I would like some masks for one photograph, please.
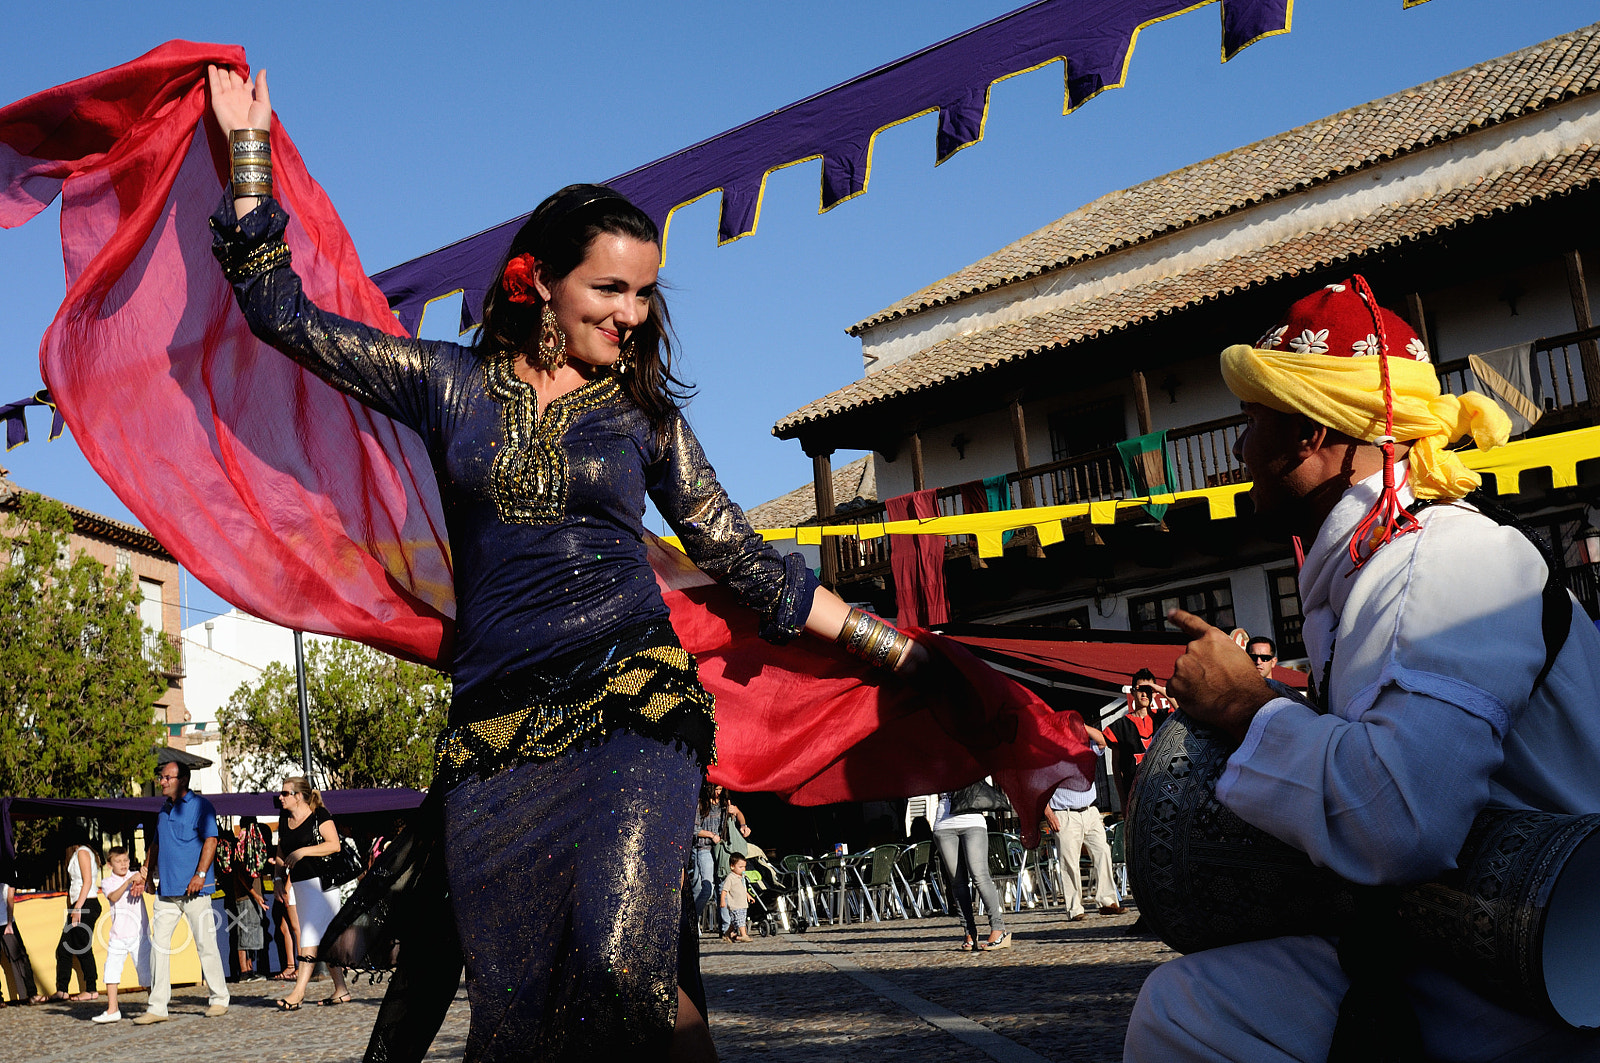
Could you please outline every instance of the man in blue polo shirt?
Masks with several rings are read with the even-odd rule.
[[[155,870],[157,880],[152,923],[153,961],[152,983],[146,1012],[132,1020],[137,1026],[167,1021],[171,989],[170,959],[172,939],[180,918],[187,921],[198,950],[202,975],[210,995],[206,1017],[218,1017],[226,1013],[230,999],[217,941],[215,918],[211,898],[215,885],[212,863],[218,842],[214,806],[202,796],[189,791],[190,768],[176,763],[160,763],[155,777],[166,801],[157,817],[157,843],[146,864]]]

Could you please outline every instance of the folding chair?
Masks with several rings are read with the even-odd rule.
[[[820,923],[812,858],[799,854],[793,854],[783,858],[779,865],[788,880],[785,884],[788,903],[796,914],[796,929],[803,931],[806,927]]]

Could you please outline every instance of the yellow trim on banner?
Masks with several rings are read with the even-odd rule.
[[[1105,85],[1085,98],[1077,107],[1082,106],[1103,92],[1112,89],[1125,87],[1128,72],[1140,32],[1147,27],[1169,19],[1188,14],[1218,0],[1199,0],[1201,1],[1179,10],[1144,22],[1135,27],[1130,36],[1128,49],[1125,55],[1119,77],[1115,83]],[[1070,98],[1068,108],[1063,113],[1067,115],[1078,108],[1070,107]]]
[[[1093,525],[1114,524],[1118,512],[1155,504],[1205,503],[1211,520],[1233,519],[1237,514],[1237,498],[1251,489],[1251,483],[1245,482],[1170,494],[899,521],[763,529],[760,533],[766,541],[795,541],[801,545],[820,545],[823,536],[869,539],[898,534],[976,535],[981,557],[999,556],[997,545],[1006,532],[1034,526],[1043,546],[1064,541],[1061,522],[1088,518]],[[1573,487],[1578,483],[1577,467],[1581,462],[1600,459],[1600,426],[1513,442],[1489,452],[1472,450],[1460,453],[1467,467],[1494,478],[1497,494],[1518,494],[1521,475],[1535,469],[1550,468],[1553,487]]]
[[[418,320],[417,334],[420,335],[424,323],[429,309],[434,302],[449,298],[455,295],[464,293],[464,288],[459,287],[452,290],[430,298],[425,301],[422,314]],[[399,311],[392,311],[392,315],[398,319]],[[458,332],[458,337],[473,329]]]
[[[1294,0],[1289,0],[1285,13],[1285,26],[1280,29],[1266,31],[1244,42],[1230,54],[1227,50],[1225,37],[1223,43],[1222,62],[1225,63],[1253,44],[1272,36],[1287,34],[1291,31],[1294,11]],[[1219,12],[1219,18],[1223,20],[1225,25],[1226,10],[1225,5]],[[1425,2],[1425,0],[1411,0],[1411,2]]]
[[[821,161],[825,157],[820,153],[816,153],[785,162],[767,168],[763,173],[758,187],[757,200],[749,228],[730,237],[718,236],[718,246],[723,246],[754,233],[759,225],[767,180],[774,173],[780,170],[812,161]],[[821,180],[819,167],[819,189]],[[821,213],[819,192],[819,213]]]
[[[986,132],[986,124],[990,106],[992,90],[994,86],[1007,79],[1036,71],[1057,62],[1061,62],[1063,66],[1063,115],[1070,113],[1070,109],[1067,105],[1070,101],[1068,82],[1068,64],[1065,56],[1056,56],[1029,67],[1003,75],[993,80],[986,86],[978,133],[974,139],[956,145],[943,155],[936,159],[936,167],[954,157],[956,153],[983,140]]]
[[[842,203],[846,202],[866,193],[871,179],[876,138],[880,134],[892,128],[930,114],[937,114],[941,108],[935,105],[876,129],[869,137],[865,169],[861,189],[842,197],[831,205],[822,204],[821,197],[825,189],[819,180],[819,214],[823,214]]]
[[[719,185],[701,194],[674,206],[669,209],[662,227],[661,236],[661,254],[658,268],[664,267],[666,262],[666,254],[673,216],[677,210],[691,206],[710,195],[723,193],[723,188]],[[720,212],[717,226],[720,231]]]
[[[1068,115],[1078,108],[1071,106],[1069,87],[1070,63],[1066,57],[1056,56],[1025,68],[1001,75],[986,85],[978,134],[974,139],[957,145],[936,159],[937,167],[960,151],[984,139],[993,86],[1002,81],[1038,70],[1059,61],[1063,66],[1064,104],[1062,114]],[[1125,86],[1128,72],[1140,32],[1148,26],[1187,14],[1220,1],[1200,0],[1198,2],[1139,24],[1132,32],[1118,79],[1115,83],[1104,85],[1081,101],[1079,107],[1104,91]],[[870,134],[862,188],[843,197],[831,206],[821,206],[819,189],[819,214],[866,192],[871,179],[875,141],[879,134],[893,127],[941,110],[938,104],[880,126]],[[758,226],[767,177],[780,169],[823,157],[819,153],[783,162],[766,169],[762,176],[755,210],[749,229],[727,238],[718,237],[718,247],[755,233]],[[669,208],[662,230],[662,254],[661,265],[665,266],[666,248],[673,214],[682,207],[686,207],[712,194],[725,191],[719,186]],[[1284,29],[1268,31],[1242,44],[1231,54],[1227,52],[1225,38],[1222,47],[1222,62],[1226,62],[1241,51],[1265,37],[1288,33],[1293,13],[1293,0],[1289,1]],[[1408,7],[1424,0],[1407,0]]]

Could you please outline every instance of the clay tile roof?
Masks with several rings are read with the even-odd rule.
[[[1110,193],[852,326],[849,333],[1108,253],[1322,183],[1336,177],[1600,89],[1600,23],[1216,156],[1125,190]]]
[[[816,516],[815,485],[806,484],[782,496],[760,504],[746,511],[746,516],[755,528],[786,528],[813,522]],[[859,497],[871,501],[877,501],[874,465],[869,454],[834,471],[832,476],[835,502],[840,505]]]
[[[1107,294],[1082,303],[947,339],[817,400],[778,421],[773,433],[783,437],[807,423],[983,371],[1001,364],[1124,329],[1261,284],[1325,268],[1537,201],[1600,186],[1600,145],[1590,144],[1537,163],[1504,171],[1477,183],[1399,204],[1383,212],[1308,231],[1250,252]]]
[[[164,559],[171,560],[171,555],[151,533],[141,527],[108,517],[68,503],[62,503],[71,518],[74,530],[81,534],[127,545]],[[24,490],[6,477],[6,470],[0,469],[0,508],[13,509]]]

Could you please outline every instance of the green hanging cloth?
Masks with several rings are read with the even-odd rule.
[[[1008,475],[1002,474],[982,479],[982,486],[986,496],[988,512],[1009,511],[1012,507],[1012,497]],[[1008,544],[1014,535],[1015,531],[1007,531],[1002,534],[1002,546]]]
[[[1117,443],[1116,447],[1123,466],[1131,494],[1146,496],[1173,493],[1174,476],[1167,457],[1166,442],[1167,431],[1162,430]],[[1146,504],[1144,508],[1156,521],[1163,521],[1168,504]]]

